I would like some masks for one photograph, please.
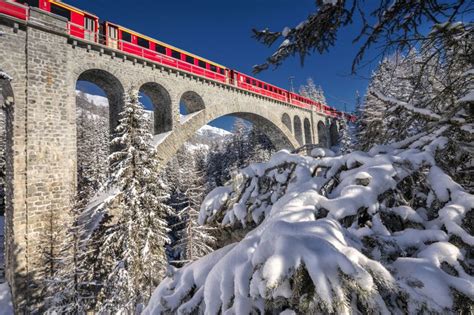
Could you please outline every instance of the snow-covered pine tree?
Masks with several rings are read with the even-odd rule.
[[[339,139],[339,151],[341,154],[345,154],[351,152],[352,150],[353,141],[350,130],[349,124],[346,119],[342,119],[340,122]]]
[[[244,169],[226,186],[217,188],[206,197],[201,207],[200,223],[213,222],[236,231],[253,227],[239,239],[178,270],[165,279],[156,290],[144,314],[204,313],[315,314],[365,313],[450,314],[469,313],[473,311],[474,291],[472,254],[474,242],[471,225],[474,197],[457,184],[437,166],[434,156],[446,143],[444,138],[433,134],[428,137],[421,135],[410,140],[372,148],[368,153],[358,151],[337,157],[327,149],[317,148],[307,157],[280,151],[267,163],[254,164]]]
[[[384,118],[384,114],[386,109],[386,105],[378,99],[372,95],[371,91],[376,90],[382,90],[387,91],[391,85],[391,79],[393,74],[392,69],[392,65],[389,59],[384,59],[378,66],[374,73],[372,75],[365,98],[360,110],[360,115],[358,118],[358,148],[362,150],[366,150],[371,147],[374,143],[380,143],[386,132],[386,128]]]
[[[233,133],[232,137],[227,146],[225,155],[227,160],[228,168],[231,173],[237,170],[248,162],[246,160],[248,149],[247,145],[248,141],[249,125],[242,119],[239,118],[234,121]]]
[[[442,160],[443,169],[465,187],[471,185],[467,179],[472,177],[472,169],[471,156],[473,151],[472,140],[473,129],[472,100],[473,81],[472,62],[468,57],[474,53],[471,43],[474,37],[474,33],[471,26],[460,23],[449,24],[449,27],[435,26],[430,34],[433,39],[422,46],[419,52],[412,50],[405,56],[398,55],[384,60],[389,70],[380,69],[370,84],[363,110],[361,131],[359,137],[359,149],[367,149],[377,143],[385,144],[409,138],[421,133],[443,135],[447,137],[449,145],[445,147],[445,153]],[[372,108],[380,108],[381,115]]]
[[[107,158],[110,148],[109,144],[110,140],[109,133],[109,125],[108,114],[106,109],[92,103],[88,100],[83,92],[79,92],[76,98],[77,124],[78,162],[78,190],[87,190],[87,186],[93,187],[92,194],[98,191],[100,186],[104,184],[108,170],[108,165]]]
[[[165,204],[164,185],[158,174],[158,164],[154,149],[151,144],[152,135],[150,134],[148,118],[139,99],[139,94],[137,90],[133,89],[124,96],[125,102],[113,142],[117,150],[110,155],[111,175],[108,186],[117,191],[112,201],[107,202],[108,211],[117,217],[117,222],[108,225],[97,259],[106,273],[106,277],[99,295],[99,308],[101,312],[119,312],[132,313],[139,312],[141,308],[148,300],[153,289],[164,275],[168,265],[164,246],[168,242],[166,217],[170,210]]]
[[[94,302],[94,290],[90,283],[94,281],[89,275],[90,270],[88,266],[87,253],[88,248],[82,238],[85,228],[84,222],[79,219],[84,212],[91,193],[86,191],[80,191],[72,204],[70,215],[71,225],[63,236],[61,240],[57,240],[61,244],[57,254],[56,264],[54,272],[45,280],[46,294],[44,303],[47,314],[85,314],[92,306]]]
[[[356,90],[355,97],[355,110],[353,114],[356,118],[355,122],[351,122],[352,137],[353,135],[352,144],[352,148],[354,149],[358,147],[359,137],[360,131],[362,126],[361,125],[361,118],[363,114],[362,110],[362,99],[358,90]]]
[[[414,135],[420,131],[420,125],[418,120],[413,117],[408,116],[406,112],[390,105],[380,99],[376,93],[381,93],[391,98],[397,98],[406,102],[413,98],[416,93],[412,80],[412,74],[417,72],[414,68],[417,63],[417,55],[414,49],[406,57],[399,54],[386,58],[381,62],[372,76],[363,105],[359,109],[361,113],[359,117],[358,127],[359,135],[359,149],[366,150],[375,144],[388,143],[398,141]]]
[[[308,78],[306,84],[301,86],[300,87],[299,91],[301,95],[306,97],[323,104],[327,104],[326,99],[324,95],[324,92],[321,86],[316,86],[313,79],[312,78]]]
[[[170,239],[170,242],[167,247],[167,254],[171,263],[175,265],[175,262],[180,260],[180,252],[175,247],[180,238],[179,234],[182,227],[183,229],[182,220],[178,215],[182,209],[186,207],[187,203],[187,197],[185,193],[190,184],[191,178],[189,174],[190,166],[190,161],[192,158],[192,154],[185,145],[184,145],[168,163],[164,171],[164,177],[169,190],[169,196],[167,203],[173,210],[171,215],[168,218],[168,224],[170,228],[170,232],[168,235]]]
[[[191,166],[186,169],[187,185],[182,186],[183,191],[183,195],[185,199],[183,208],[177,212],[178,222],[175,226],[178,230],[177,235],[177,240],[173,248],[177,253],[178,259],[177,263],[180,265],[193,261],[212,252],[213,250],[212,246],[215,242],[215,238],[212,236],[213,228],[207,226],[203,226],[198,223],[199,211],[200,205],[204,197],[205,189],[205,185],[203,171],[198,169],[197,161],[193,160],[186,165]],[[191,155],[188,159],[192,159]]]
[[[248,156],[247,162],[246,166],[249,163],[261,162],[265,162],[269,160],[272,154],[276,151],[275,147],[270,140],[257,126],[253,125],[248,134],[247,147],[246,151]]]
[[[274,146],[266,135],[255,125],[250,125],[241,119],[236,119],[232,137],[228,138],[224,145],[217,145],[213,146],[207,159],[207,178],[210,184],[211,189],[224,184],[231,178],[232,173],[242,167],[247,165],[251,162],[260,162],[268,160],[271,154],[275,150]]]

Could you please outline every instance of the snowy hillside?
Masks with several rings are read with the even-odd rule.
[[[76,90],[76,95],[83,95],[89,102],[94,104],[98,106],[108,107],[109,105],[108,99],[105,97],[97,95],[94,95],[82,92],[83,91]]]
[[[224,247],[180,269],[172,271],[156,290],[144,314],[195,313],[215,314],[220,313],[238,314],[286,312],[290,314],[337,313],[470,313],[474,300],[474,281],[471,257],[474,244],[471,222],[474,205],[474,196],[465,191],[436,165],[433,153],[447,145],[445,138],[420,137],[391,146],[374,147],[369,153],[358,152],[336,157],[330,150],[314,149],[310,158],[282,151],[274,155],[269,162],[250,165],[235,176],[231,185],[217,188],[207,196],[201,207],[200,221],[223,226],[237,231],[254,227],[242,240]]]
[[[189,141],[186,145],[190,150],[194,150],[199,148],[205,150],[210,150],[211,145],[223,143],[227,139],[233,134],[223,129],[222,129],[208,125],[204,125],[206,126],[201,127]]]

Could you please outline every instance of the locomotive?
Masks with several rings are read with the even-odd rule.
[[[327,116],[355,121],[355,116],[337,110],[331,107],[300,95],[286,90],[224,66],[168,44],[141,34],[117,24],[107,21],[102,21],[94,14],[74,7],[63,2],[52,0],[0,0],[0,13],[24,21],[28,21],[30,8],[36,8],[65,18],[68,22],[67,30],[70,36],[88,42],[103,45],[111,49],[134,55],[169,67],[189,72],[196,75],[227,84],[282,102],[298,107],[308,109],[313,109]]]

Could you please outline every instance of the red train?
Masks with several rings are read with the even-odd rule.
[[[157,40],[135,32],[119,25],[106,21],[101,22],[97,16],[83,10],[76,8],[65,3],[52,0],[0,0],[0,13],[22,20],[28,20],[30,6],[64,17],[68,20],[68,31],[71,36],[84,40],[104,45],[114,49],[159,63],[166,66],[182,70],[220,82],[233,85],[245,90],[299,107],[309,109],[314,108],[328,116],[338,118],[344,117],[349,120],[355,121],[355,116],[337,111],[336,109],[304,97],[224,66]]]

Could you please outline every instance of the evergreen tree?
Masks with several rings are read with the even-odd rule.
[[[211,235],[213,228],[199,225],[198,220],[200,206],[204,197],[205,187],[203,172],[198,170],[197,160],[192,163],[188,163],[192,167],[187,169],[186,173],[187,181],[187,185],[180,187],[184,190],[183,194],[185,201],[178,206],[185,206],[177,212],[177,216],[180,222],[174,226],[178,229],[177,236],[177,240],[174,249],[177,253],[178,262],[179,264],[191,262],[213,251],[212,246],[216,239]]]
[[[250,131],[249,130],[247,145],[247,151],[248,158],[246,164],[258,162],[264,162],[268,161],[273,153],[276,152],[275,146],[271,143],[270,139],[257,127],[254,125]]]
[[[111,175],[108,186],[118,191],[112,200],[107,203],[108,211],[118,217],[117,223],[108,225],[97,260],[106,272],[106,279],[99,295],[99,304],[101,312],[120,312],[131,313],[138,312],[147,303],[152,291],[164,275],[168,264],[164,246],[169,240],[167,236],[168,229],[166,219],[169,209],[164,202],[167,197],[164,193],[164,185],[158,174],[157,159],[151,143],[152,136],[149,131],[149,124],[147,116],[139,99],[138,90],[131,90],[125,97],[125,103],[112,144],[119,149],[110,155]]]
[[[385,134],[386,128],[384,124],[384,112],[386,108],[385,104],[373,96],[370,91],[378,89],[386,91],[390,87],[391,81],[391,67],[390,60],[386,59],[381,62],[372,76],[364,102],[360,110],[358,120],[359,132],[358,136],[359,140],[358,145],[360,149],[364,150],[370,148],[375,143],[380,142],[381,138]]]
[[[340,148],[339,150],[341,154],[345,154],[351,152],[352,148],[353,142],[350,130],[349,124],[346,119],[342,119],[340,122],[339,140],[339,144]]]
[[[86,191],[90,185],[93,189],[89,191],[93,194],[98,191],[101,185],[105,182],[108,169],[107,157],[109,153],[109,122],[107,109],[102,106],[98,106],[90,102],[81,90],[76,97],[77,125],[77,138],[78,158],[77,156],[78,170],[78,189]]]
[[[260,162],[268,160],[272,152],[275,148],[267,136],[256,126],[249,126],[241,119],[237,119],[235,123],[232,137],[226,142],[222,148],[218,144],[212,148],[207,161],[207,175],[209,179],[211,189],[224,184],[231,179],[232,173],[235,173],[238,169],[248,165],[251,162]]]
[[[323,104],[327,104],[326,97],[325,99],[324,92],[321,86],[316,86],[313,79],[308,77],[306,85],[304,85],[300,86],[299,92],[302,96],[306,97]]]
[[[54,260],[54,271],[45,281],[46,294],[45,299],[45,306],[47,313],[56,314],[85,314],[93,304],[94,292],[91,288],[90,284],[92,279],[90,277],[87,256],[87,248],[82,237],[85,227],[79,218],[84,211],[88,200],[84,196],[90,195],[90,192],[81,191],[76,198],[70,212],[71,225],[61,239],[55,239],[61,244],[59,251]]]

